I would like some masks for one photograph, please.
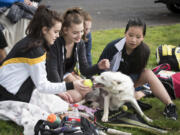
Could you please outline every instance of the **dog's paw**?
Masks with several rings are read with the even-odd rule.
[[[108,116],[104,115],[103,116],[101,120],[103,122],[108,122]]]
[[[152,123],[154,121],[152,119],[148,118],[148,122]]]
[[[154,121],[146,116],[144,116],[144,120],[149,123],[152,123]]]

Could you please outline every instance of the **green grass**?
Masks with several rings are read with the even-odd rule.
[[[151,68],[156,66],[156,62],[155,53],[157,47],[162,44],[168,44],[179,45],[180,43],[180,24],[174,24],[176,25],[162,26],[148,27],[147,29],[147,33],[145,38],[145,42],[150,46],[151,52],[150,58],[148,64],[147,68]],[[180,133],[180,118],[176,121],[169,120],[165,119],[162,113],[164,109],[164,104],[161,102],[156,98],[150,98],[142,100],[145,102],[150,104],[154,107],[146,112],[145,110],[145,114],[154,120],[153,124],[161,127],[164,128],[168,129],[169,132],[168,135],[179,135]],[[113,40],[124,36],[124,30],[123,28],[121,29],[116,29],[108,30],[96,31],[92,32],[93,40],[92,55],[93,59],[93,63],[96,63],[102,51],[107,44],[108,43]],[[18,126],[15,124],[11,122],[7,122],[0,120],[0,135],[19,135],[23,132],[23,128]],[[114,127],[123,131],[130,132],[134,135],[150,135],[152,134],[138,129],[132,128],[122,128]],[[180,99],[173,100],[177,106],[178,110],[178,114],[180,117],[180,108],[179,110],[180,104]]]
[[[165,105],[158,99],[156,98],[145,98],[141,100],[145,103],[151,104],[152,105],[152,109],[145,111],[144,111],[146,115],[152,119],[153,121],[152,125],[160,127],[167,130],[169,132],[165,135],[179,135],[180,133],[180,122],[179,118],[177,121],[170,120],[165,118],[162,113],[163,113]],[[115,128],[125,132],[133,133],[131,134],[136,135],[152,135],[152,132],[148,132],[144,130],[135,128],[119,127],[115,127]],[[180,105],[180,100],[178,99],[177,99],[173,102],[177,105],[177,109]],[[180,109],[178,109],[178,114],[180,117]]]

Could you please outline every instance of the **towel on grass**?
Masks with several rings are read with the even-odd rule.
[[[0,119],[5,120],[10,120],[16,123],[17,125],[25,127],[24,128],[24,130],[23,134],[26,135],[33,135],[34,133],[34,127],[36,124],[38,120],[43,119],[41,120],[46,120],[48,115],[51,113],[54,113],[65,112],[68,110],[69,106],[69,104],[57,96],[52,94],[47,94],[41,93],[36,90],[34,90],[34,91],[31,98],[30,103],[26,103],[17,101],[1,101],[0,104]]]

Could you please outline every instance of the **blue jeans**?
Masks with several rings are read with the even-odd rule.
[[[92,40],[91,33],[89,33],[89,35],[88,33],[86,37],[88,40],[89,41],[85,42],[86,51],[86,55],[87,61],[90,67],[91,65],[92,67],[92,58],[91,54],[92,44]]]

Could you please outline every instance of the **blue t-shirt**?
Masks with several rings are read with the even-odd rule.
[[[24,2],[24,0],[0,0],[0,7],[9,7],[15,2]]]

